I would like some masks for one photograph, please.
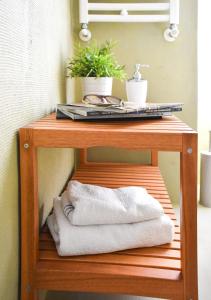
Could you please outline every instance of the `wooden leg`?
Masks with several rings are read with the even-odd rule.
[[[182,296],[175,297],[169,300],[185,300],[184,295],[181,297]]]
[[[79,155],[79,164],[82,166],[86,165],[88,161],[87,160],[87,153],[88,149],[80,149],[79,152],[80,150]]]
[[[29,289],[26,285],[25,287],[22,281],[21,296],[21,300],[38,300],[38,291],[34,289]]]
[[[152,150],[151,153],[151,165],[154,166],[158,166],[158,151],[154,150]]]
[[[182,192],[181,215],[181,235],[182,257],[182,269],[184,281],[184,300],[197,300],[198,298],[197,266],[197,134],[183,134],[183,149],[181,155],[181,186]]]
[[[21,300],[38,300],[37,292],[34,287],[34,278],[35,270],[38,258],[38,238],[39,226],[38,213],[37,170],[37,156],[36,149],[33,145],[32,140],[32,135],[30,129],[25,128],[20,130],[20,162],[21,184]]]

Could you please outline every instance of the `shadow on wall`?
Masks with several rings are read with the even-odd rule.
[[[63,190],[64,186],[72,171],[74,164],[74,149],[68,149],[62,148],[58,149],[40,148],[38,150],[38,175],[39,197],[39,202],[40,208],[42,212],[40,210],[40,223],[44,223],[53,206],[53,198],[59,194]]]
[[[107,295],[103,294],[85,293],[74,293],[56,292],[48,292],[48,294],[46,300],[52,300],[50,299],[59,300],[103,300],[160,300],[157,298],[152,298],[135,296],[123,295]],[[52,297],[53,295],[53,299]]]
[[[19,251],[14,251],[14,249],[18,249],[18,239],[19,235],[18,228],[18,216],[17,212],[19,208],[18,207],[17,195],[18,189],[18,176],[13,175],[18,173],[17,166],[17,144],[16,133],[11,138],[11,143],[7,143],[7,151],[5,154],[6,157],[4,162],[1,166],[3,172],[0,177],[1,179],[1,189],[0,193],[2,196],[0,203],[0,218],[2,226],[0,232],[0,244],[4,245],[4,249],[0,249],[1,265],[0,279],[2,287],[7,285],[8,282],[10,282],[10,291],[3,289],[1,290],[0,297],[2,299],[9,299],[9,295],[11,295],[11,290],[15,299],[18,286],[18,271],[17,266],[13,261],[18,261]]]
[[[112,147],[108,148],[100,147],[94,147],[88,150],[88,159],[89,161],[100,162],[113,162],[120,163],[125,162],[125,157],[127,157],[127,162],[130,163],[150,164],[150,152],[148,151],[139,151],[129,150],[118,148]]]

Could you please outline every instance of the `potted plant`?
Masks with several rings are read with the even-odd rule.
[[[115,44],[107,41],[99,47],[95,42],[85,47],[79,45],[76,50],[74,58],[68,60],[67,67],[67,77],[82,77],[82,84],[83,96],[88,94],[105,95],[112,95],[112,82],[113,78],[121,79],[125,78],[124,66],[118,64],[115,58],[112,50]]]

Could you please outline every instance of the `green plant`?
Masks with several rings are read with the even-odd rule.
[[[80,45],[76,48],[75,57],[71,59],[67,62],[67,76],[70,77],[111,77],[119,79],[124,79],[126,75],[124,71],[124,66],[118,64],[116,60],[112,51],[115,44],[111,42],[106,41],[103,45],[99,46],[95,43],[90,44],[89,46],[83,47]]]

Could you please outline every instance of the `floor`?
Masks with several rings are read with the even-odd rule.
[[[211,300],[211,208],[206,208],[202,206],[199,206],[198,211],[198,251],[199,273],[199,300]],[[71,294],[59,292],[58,293],[48,292],[46,300],[107,300],[152,300],[152,298],[125,296],[100,295],[88,294]],[[179,215],[179,209],[175,208],[177,215]]]

